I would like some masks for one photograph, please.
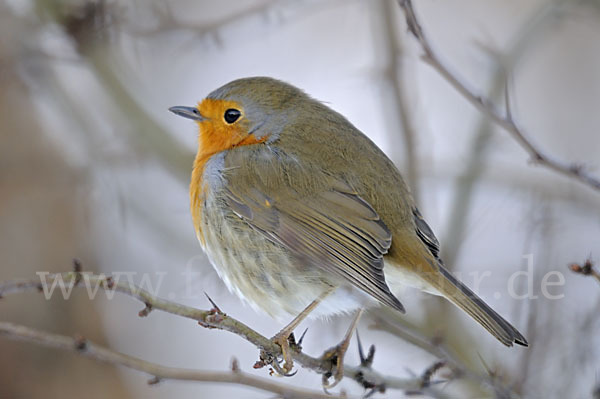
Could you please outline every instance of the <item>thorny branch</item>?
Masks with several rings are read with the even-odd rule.
[[[432,48],[416,16],[411,0],[397,0],[404,12],[409,32],[417,39],[423,51],[422,59],[431,66],[459,92],[480,111],[506,130],[530,155],[532,163],[541,165],[558,173],[576,180],[600,192],[600,179],[588,173],[582,164],[566,163],[542,152],[537,147],[514,119],[509,104],[508,92],[506,92],[506,108],[503,114],[490,99],[476,92],[467,85],[461,78],[442,62],[439,56]]]
[[[439,337],[434,337],[429,339],[418,334],[408,325],[399,325],[390,321],[383,317],[375,317],[374,324],[370,326],[371,329],[388,332],[395,336],[420,348],[437,358],[445,359],[445,364],[452,374],[449,379],[459,378],[471,380],[475,382],[484,388],[492,391],[497,398],[514,399],[519,399],[522,397],[513,388],[507,385],[491,370],[486,367],[487,374],[483,374],[472,371],[447,348]]]
[[[32,291],[43,292],[49,286],[64,284],[67,289],[84,286],[88,287],[97,286],[107,291],[119,292],[135,298],[144,303],[144,307],[139,313],[140,318],[146,316],[154,309],[195,320],[205,328],[225,330],[240,336],[261,350],[261,353],[269,355],[272,359],[262,359],[263,364],[273,364],[281,354],[280,346],[243,323],[229,316],[216,307],[210,310],[202,310],[159,298],[138,286],[116,280],[109,276],[82,271],[79,263],[75,261],[75,270],[71,272],[42,275],[40,279],[0,282],[0,299],[6,295]],[[215,376],[217,382],[229,382],[255,386],[263,383],[248,379],[246,374],[238,375],[208,374],[204,372],[166,368],[102,348],[92,344],[82,338],[70,338],[37,331],[5,322],[0,322],[0,333],[9,337],[59,348],[78,348],[74,341],[78,339],[86,349],[82,353],[99,360],[122,365],[146,372],[160,379],[187,379],[201,381],[209,381],[208,376]],[[411,392],[417,392],[435,398],[448,398],[446,394],[432,385],[430,371],[419,377],[401,378],[382,374],[372,369],[370,362],[362,362],[358,367],[344,365],[344,376],[350,378],[372,392],[383,392],[387,389],[395,389]],[[328,359],[309,356],[296,347],[292,352],[293,359],[304,367],[326,376],[331,375],[333,366]],[[275,385],[269,388],[279,389]]]

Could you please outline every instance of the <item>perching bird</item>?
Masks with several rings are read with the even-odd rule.
[[[195,120],[199,126],[198,151],[194,164],[190,188],[191,210],[197,237],[219,275],[230,289],[253,306],[275,316],[285,314],[300,315],[274,338],[282,345],[285,372],[293,366],[286,339],[304,317],[352,312],[378,302],[404,313],[404,307],[393,293],[395,284],[401,283],[443,296],[467,313],[505,345],[528,345],[523,335],[450,273],[439,258],[439,242],[422,217],[398,169],[376,145],[344,117],[292,85],[268,77],[253,77],[233,81],[212,92],[195,107],[171,107],[175,114]]]

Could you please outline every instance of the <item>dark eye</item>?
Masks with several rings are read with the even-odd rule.
[[[225,112],[224,117],[225,121],[229,124],[231,124],[237,121],[241,115],[240,111],[236,109],[227,109]]]

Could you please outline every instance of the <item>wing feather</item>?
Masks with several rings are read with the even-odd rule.
[[[383,257],[391,246],[391,234],[374,209],[345,183],[333,180],[329,188],[298,200],[298,194],[290,187],[279,187],[276,193],[269,195],[265,187],[228,187],[226,191],[226,201],[232,211],[254,228],[275,242],[286,247],[302,260],[309,262],[341,278],[386,304],[404,313],[404,307],[390,291],[386,283],[383,270],[384,264]]]

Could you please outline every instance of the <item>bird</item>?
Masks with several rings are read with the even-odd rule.
[[[282,347],[282,364],[276,370],[286,375],[293,367],[288,338],[304,318],[355,312],[351,327],[339,347],[334,386],[343,376],[343,357],[353,330],[363,310],[378,303],[404,314],[405,308],[394,293],[399,285],[408,285],[445,298],[468,314],[503,344],[528,346],[528,342],[520,332],[449,272],[440,257],[440,243],[419,210],[398,168],[370,139],[340,114],[295,86],[270,77],[249,77],[234,80],[213,91],[195,106],[175,106],[168,109],[174,114],[194,120],[199,128],[197,153],[193,165],[190,187],[190,209],[197,239],[218,274],[230,290],[252,306],[277,318],[293,315],[297,316],[272,339]]]

